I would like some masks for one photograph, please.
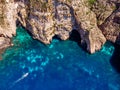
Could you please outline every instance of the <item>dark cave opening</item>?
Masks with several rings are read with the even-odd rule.
[[[87,43],[85,42],[81,43],[81,39],[80,34],[77,30],[72,30],[71,34],[69,39],[72,41],[74,41],[79,45],[77,46],[82,47],[83,50],[87,52]]]
[[[74,41],[80,44],[81,42],[81,38],[79,32],[76,30],[72,30],[70,37],[70,40],[73,41]]]

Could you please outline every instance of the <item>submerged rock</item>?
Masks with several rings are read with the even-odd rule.
[[[4,18],[0,19],[1,22],[5,21],[3,22],[5,23],[0,23],[0,34],[4,36],[4,37],[11,38],[16,32],[16,23],[17,25],[21,25],[23,26],[32,34],[33,38],[37,39],[46,44],[50,44],[50,41],[51,43],[53,37],[56,36],[62,40],[65,40],[69,38],[71,34],[73,29],[77,30],[79,33],[81,37],[81,43],[83,46],[85,45],[88,52],[93,53],[98,50],[100,50],[102,46],[106,41],[106,39],[102,33],[103,29],[102,28],[102,32],[98,27],[98,25],[102,25],[97,23],[99,22],[97,21],[102,20],[102,23],[104,23],[106,18],[112,13],[116,1],[114,0],[114,4],[113,1],[109,2],[106,0],[104,2],[104,4],[102,0],[95,0],[94,2],[89,0],[63,0],[4,0],[0,0],[1,4],[0,3],[0,8],[2,12],[0,12],[0,14]],[[100,5],[102,2],[104,7],[105,6],[106,10],[105,8],[106,12],[102,11],[102,13],[99,11],[103,10]],[[92,9],[91,11],[91,4],[93,4]],[[99,8],[98,10],[95,8]],[[103,19],[100,18],[102,17]]]

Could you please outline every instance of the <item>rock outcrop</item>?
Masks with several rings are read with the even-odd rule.
[[[77,29],[80,34],[81,38],[81,44],[84,44],[82,45],[86,44],[87,45],[86,49],[87,47],[87,51],[89,51],[91,53],[93,53],[101,48],[101,46],[105,43],[106,39],[105,38],[100,30],[97,25],[96,15],[90,10],[86,3],[87,3],[87,0],[76,0],[72,1],[72,6],[75,14],[75,18],[77,22],[78,26],[78,28]]]
[[[102,24],[102,22],[103,24],[107,17],[108,18],[116,8],[115,2],[117,1],[114,0],[96,0],[95,4],[94,2],[92,6],[90,6],[91,10],[96,14],[97,22],[98,26]]]
[[[16,34],[16,11],[15,7],[16,9],[15,5],[14,0],[0,0],[0,35],[3,35],[5,37],[10,37],[10,38],[14,35]]]
[[[0,50],[7,47],[12,45],[10,41],[10,38],[12,38],[12,36],[16,34],[16,12],[17,14],[15,7],[16,9],[15,5],[14,0],[0,0]]]
[[[73,0],[75,1],[67,0],[55,0],[41,1],[43,0],[38,1],[34,0],[35,1],[32,0],[23,2],[24,4],[21,3],[19,7],[22,7],[21,9],[19,8],[19,16],[21,16],[21,19],[18,21],[22,21],[23,26],[27,28],[32,34],[35,39],[37,39],[46,44],[50,44],[51,41],[54,36],[56,36],[63,40],[65,40],[69,38],[72,30],[75,29],[80,33],[81,39],[81,44],[84,45],[86,44],[87,47],[85,48],[91,53],[93,53],[101,48],[101,47],[105,42],[106,40],[100,29],[97,27],[97,23],[96,16],[87,6],[87,0],[82,0],[84,1],[78,0]],[[27,7],[27,9],[24,8]]]
[[[0,0],[0,38],[2,38],[2,40],[6,39],[10,39],[12,36],[16,34],[16,24],[21,25],[27,29],[32,35],[34,39],[37,39],[46,44],[50,44],[50,41],[51,43],[53,37],[56,36],[62,40],[70,39],[69,38],[72,31],[73,30],[77,30],[79,33],[81,37],[81,45],[85,45],[88,52],[93,53],[98,50],[101,49],[102,45],[106,42],[106,39],[111,40],[107,38],[108,31],[109,25],[107,27],[107,25],[113,16],[112,14],[116,13],[120,10],[118,9],[115,11],[116,2],[118,3],[117,1],[113,0],[94,0],[94,2],[90,0]],[[115,33],[118,27],[114,26],[114,24],[113,27],[115,27]],[[1,45],[5,43],[6,42],[0,41]],[[5,41],[10,43],[10,40],[5,40]],[[118,34],[115,35],[118,37]],[[106,37],[106,38],[105,39],[104,34]],[[110,21],[113,22],[115,21]]]
[[[117,1],[116,3],[115,1],[116,8],[108,18],[106,18],[105,22],[100,25],[100,28],[105,36],[107,40],[108,40],[114,43],[116,42],[116,43],[120,44],[120,1],[118,0]]]
[[[13,45],[10,41],[10,39],[9,38],[1,37],[0,38],[0,50],[8,47]]]

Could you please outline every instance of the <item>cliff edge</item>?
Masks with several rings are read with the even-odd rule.
[[[91,53],[93,53],[98,50],[100,50],[102,46],[106,41],[106,39],[114,42],[117,41],[119,42],[119,30],[120,26],[119,19],[119,11],[120,13],[119,6],[119,1],[117,0],[104,0],[104,3],[103,0],[0,0],[0,49],[8,46],[11,45],[10,39],[16,34],[16,29],[17,25],[20,25],[26,28],[32,35],[34,39],[37,39],[46,44],[50,44],[50,41],[51,43],[53,37],[56,36],[62,40],[70,39],[69,38],[72,32],[72,30],[77,30],[80,35],[81,39],[81,45],[86,46],[86,50]],[[113,32],[118,33],[114,35],[116,38],[112,37],[110,38],[108,37],[109,31],[114,31],[109,35],[113,37]],[[112,25],[114,29],[109,28]],[[117,20],[116,23],[113,19]]]

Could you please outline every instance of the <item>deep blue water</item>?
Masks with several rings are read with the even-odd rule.
[[[120,74],[114,69],[110,63],[110,60],[115,49],[113,45],[109,42],[106,43],[100,51],[95,53],[91,55],[87,53],[74,41],[69,40],[65,41],[61,41],[57,39],[54,39],[50,45],[45,45],[36,40],[33,40],[29,34],[22,28],[18,28],[17,31],[17,36],[13,38],[13,40],[14,46],[7,49],[2,56],[3,56],[3,60],[0,61],[0,90],[120,90]]]

